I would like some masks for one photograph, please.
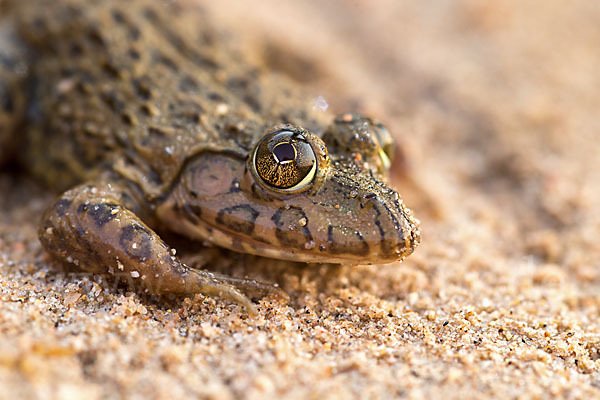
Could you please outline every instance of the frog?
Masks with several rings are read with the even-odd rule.
[[[168,231],[230,251],[289,262],[347,264],[383,264],[402,260],[413,252],[420,241],[420,223],[387,180],[393,145],[392,135],[381,123],[355,113],[345,113],[333,119],[327,112],[315,109],[298,83],[248,62],[211,23],[204,10],[195,2],[55,0],[0,1],[0,138],[2,158],[14,153],[30,174],[60,194],[40,220],[39,239],[46,252],[56,260],[94,274],[126,275],[150,293],[212,296],[238,303],[251,314],[256,314],[255,296],[287,297],[278,285],[211,272],[202,266],[186,264],[158,232]]]

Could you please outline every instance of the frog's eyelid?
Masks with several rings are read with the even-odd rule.
[[[300,132],[294,132],[290,139],[300,141],[305,143],[309,143],[306,137]]]

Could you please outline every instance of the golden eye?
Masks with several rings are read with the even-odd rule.
[[[286,191],[298,190],[308,185],[313,179],[316,173],[317,165],[315,154],[311,146],[302,134],[286,130],[282,130],[264,136],[255,148],[252,162],[257,174],[267,186]]]

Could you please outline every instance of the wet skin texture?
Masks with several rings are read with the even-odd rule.
[[[10,1],[0,4],[0,143],[17,143],[8,137],[23,137],[18,155],[32,174],[58,190],[67,190],[45,213],[39,235],[45,249],[57,258],[90,272],[131,275],[153,293],[201,293],[229,298],[255,310],[245,295],[274,294],[285,297],[275,286],[213,274],[184,265],[152,228],[159,226],[239,252],[292,261],[364,264],[393,262],[410,255],[420,240],[419,226],[396,192],[385,183],[393,146],[388,131],[378,122],[353,114],[340,115],[327,127],[324,113],[315,114],[291,82],[247,65],[208,24],[201,11],[193,6],[134,0],[123,6],[120,1]]]

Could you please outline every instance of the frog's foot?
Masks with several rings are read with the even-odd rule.
[[[282,289],[278,286],[272,284],[266,283],[251,279],[241,278],[237,278],[217,273],[212,273],[213,277],[226,284],[233,286],[250,298],[255,299],[267,297],[272,297],[279,301],[286,303],[290,301],[289,295]],[[210,270],[211,265],[216,264],[223,265],[224,262],[231,266],[235,261],[225,255],[222,249],[207,247],[198,253],[184,258],[185,262],[195,271],[201,273],[206,272],[200,268],[207,266]]]
[[[217,275],[207,271],[195,269],[184,266],[188,271],[185,278],[186,283],[181,282],[187,289],[182,291],[185,293],[200,293],[208,296],[217,297],[232,301],[243,306],[247,311],[249,315],[257,315],[257,309],[247,295],[243,293],[228,281],[227,277]]]
[[[290,301],[289,295],[282,289],[278,286],[250,279],[238,278],[226,276],[227,275],[214,274],[220,281],[229,285],[233,286],[249,297],[254,298],[272,297],[282,302],[286,303]]]
[[[58,259],[75,265],[85,271],[96,273],[107,273],[118,279],[124,279],[129,282],[140,283],[148,292],[157,294],[170,293],[188,294],[199,293],[210,296],[216,296],[236,302],[244,306],[249,314],[256,314],[256,309],[250,300],[238,288],[246,290],[250,293],[280,293],[275,286],[268,290],[268,285],[216,275],[206,271],[189,268],[181,262],[170,247],[131,210],[137,210],[135,198],[125,186],[110,184],[94,185],[86,184],[67,191],[46,212],[39,233],[42,244],[48,252]]]

